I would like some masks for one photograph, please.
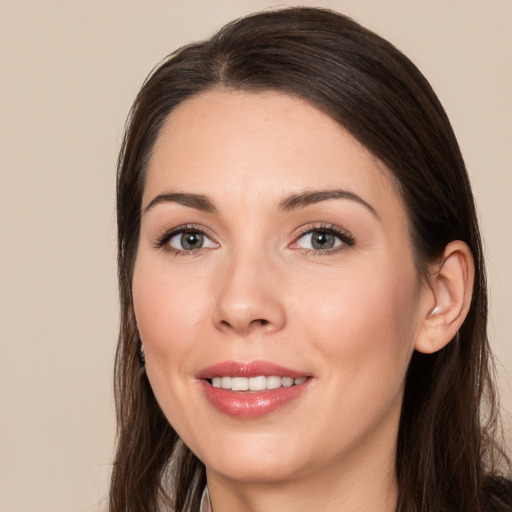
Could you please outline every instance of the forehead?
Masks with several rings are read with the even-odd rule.
[[[393,215],[405,216],[405,210],[389,170],[341,126],[326,114],[303,99],[277,92],[244,92],[232,90],[211,90],[192,97],[175,108],[164,124],[149,162],[143,204],[147,204],[155,195],[170,191],[190,191],[212,196],[214,200],[240,200],[247,204],[253,200],[261,204],[272,201],[276,202],[285,195],[311,189],[341,188],[362,196],[376,208]]]

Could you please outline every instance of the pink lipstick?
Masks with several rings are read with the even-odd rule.
[[[201,370],[197,376],[201,381],[201,385],[207,399],[217,408],[226,414],[243,418],[256,418],[270,413],[300,396],[307,388],[311,380],[311,375],[265,361],[254,361],[250,363],[244,363],[233,361],[226,361]]]

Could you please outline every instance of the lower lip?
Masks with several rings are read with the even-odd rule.
[[[311,379],[307,379],[304,383],[288,387],[282,387],[270,390],[254,392],[241,392],[231,391],[213,387],[207,380],[201,380],[202,388],[208,400],[218,409],[222,412],[228,415],[241,418],[255,418],[263,416],[272,412],[297,398],[305,391]]]

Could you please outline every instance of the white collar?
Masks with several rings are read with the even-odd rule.
[[[205,486],[202,496],[200,504],[199,512],[213,512],[209,495],[208,486]]]

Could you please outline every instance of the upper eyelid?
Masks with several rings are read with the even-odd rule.
[[[316,231],[326,231],[331,232],[343,238],[354,240],[354,237],[351,232],[337,225],[321,222],[323,223],[305,225],[300,228],[293,234],[291,236],[292,242],[297,240],[304,235]]]
[[[217,238],[213,235],[209,229],[203,226],[194,224],[183,224],[170,229],[164,230],[158,234],[153,238],[153,245],[158,248],[168,243],[170,239],[179,234],[187,231],[200,233],[212,240],[214,243],[219,244]]]
[[[186,223],[188,224],[183,224],[169,229],[164,232],[170,234],[172,233],[179,234],[177,233],[189,231],[192,232],[196,232],[204,234],[207,236],[212,237],[214,236],[211,230],[202,225],[193,223]]]

